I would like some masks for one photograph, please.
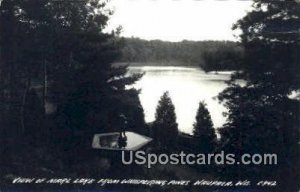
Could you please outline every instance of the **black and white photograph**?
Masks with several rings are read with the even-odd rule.
[[[212,192],[300,192],[300,0],[0,0],[0,192],[66,191],[71,192]]]

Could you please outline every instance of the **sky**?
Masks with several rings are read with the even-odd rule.
[[[196,41],[205,40],[230,40],[237,41],[238,39],[233,35],[232,26],[236,21],[246,15],[247,11],[251,10],[251,5],[252,1],[248,0],[111,0],[108,6],[114,10],[114,14],[109,21],[107,30],[109,31],[118,26],[122,26],[123,29],[121,35],[125,37],[137,37],[149,40],[158,39],[168,41],[173,41],[192,40]]]

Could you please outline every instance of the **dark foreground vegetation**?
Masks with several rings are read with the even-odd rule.
[[[245,179],[262,180],[277,180],[278,186],[272,191],[299,191],[299,119],[300,115],[299,99],[289,96],[294,92],[299,91],[300,9],[300,4],[297,0],[274,1],[255,0],[253,4],[254,10],[237,22],[234,28],[242,31],[240,44],[228,42],[217,43],[209,42],[195,43],[189,42],[173,43],[149,42],[133,39],[125,40],[158,47],[169,46],[171,53],[157,51],[161,56],[143,50],[144,58],[140,55],[135,55],[141,59],[166,62],[172,60],[199,65],[205,63],[205,70],[215,70],[214,66],[210,69],[208,63],[219,64],[234,60],[240,71],[233,75],[228,88],[218,96],[228,109],[227,117],[229,121],[219,131],[221,138],[217,140],[209,112],[204,102],[200,102],[195,122],[192,136],[179,133],[176,121],[175,108],[168,93],[164,93],[157,107],[155,122],[145,124],[143,110],[138,97],[139,91],[134,89],[126,89],[127,85],[131,85],[143,76],[139,74],[128,76],[126,66],[113,67],[112,63],[122,60],[128,62],[135,59],[124,60],[124,41],[119,35],[119,31],[108,33],[102,32],[108,21],[110,12],[105,10],[105,3],[97,0],[69,1],[54,1],[48,0],[34,1],[2,0],[0,8],[0,177],[0,188],[13,187],[9,181],[17,176],[38,177],[71,177],[173,179],[206,178],[228,180]],[[213,153],[223,151],[239,156],[245,153],[276,153],[278,157],[278,166],[245,166],[241,165],[229,166],[221,166],[213,165],[202,168],[184,165],[174,166],[156,166],[150,170],[142,166],[125,166],[120,163],[120,154],[95,151],[91,149],[91,140],[94,133],[121,131],[125,129],[153,137],[152,150],[169,153],[184,150],[195,153]],[[205,43],[209,44],[204,50],[218,50],[199,54],[191,52],[176,53],[185,47],[201,46],[206,47]],[[247,82],[244,86],[235,83],[236,78],[242,78]],[[238,51],[231,52],[222,46],[228,46]],[[230,65],[224,64],[218,70],[224,69]],[[155,192],[162,188],[149,187]],[[179,190],[194,190],[184,187]],[[126,116],[126,127],[123,117]],[[236,54],[243,50],[243,54]],[[173,50],[174,45],[179,47]]]

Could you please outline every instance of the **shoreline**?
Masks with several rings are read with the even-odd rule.
[[[126,65],[131,68],[146,67],[160,67],[165,68],[169,67],[180,68],[199,69],[204,72],[210,74],[231,74],[235,72],[237,70],[212,70],[206,71],[198,65],[185,65],[181,64],[181,65],[162,64],[158,63],[158,64],[154,62],[119,62],[111,64],[115,67],[126,66]],[[140,64],[137,64],[138,63]]]

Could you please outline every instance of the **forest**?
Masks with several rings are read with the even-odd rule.
[[[158,40],[152,40],[148,41],[137,38],[123,38],[124,47],[122,49],[122,54],[118,62],[127,63],[133,66],[147,65],[162,66],[187,66],[200,67],[206,71],[213,71],[236,70],[240,70],[240,62],[243,55],[243,49],[237,42],[227,41],[190,41],[184,40],[180,42],[169,42]]]
[[[124,39],[118,30],[109,33],[103,32],[112,13],[106,9],[106,1],[94,0],[68,1],[36,0],[1,0],[0,9],[0,189],[4,191],[18,188],[10,181],[21,176],[52,178],[64,177],[79,178],[101,178],[182,179],[184,174],[190,177],[226,180],[276,180],[278,184],[275,188],[255,188],[249,191],[282,191],[299,192],[300,164],[299,139],[300,105],[299,97],[292,97],[293,92],[299,94],[300,86],[300,34],[300,3],[296,0],[269,1],[263,0],[253,0],[253,10],[234,24],[233,29],[241,31],[239,42],[196,42],[184,41],[176,43],[157,41],[148,41],[132,38]],[[192,66],[199,66],[206,70],[236,70],[228,82],[228,87],[219,94],[217,99],[229,110],[225,115],[227,122],[221,129],[215,130],[205,102],[200,102],[193,127],[193,135],[180,133],[176,119],[175,107],[168,92],[163,93],[157,105],[154,122],[146,123],[144,117],[144,111],[139,98],[140,91],[130,86],[142,78],[143,74],[127,75],[128,65],[113,65],[118,62],[137,62],[173,63],[173,61]],[[277,166],[259,165],[211,165],[203,166],[173,165],[157,165],[150,169],[138,165],[126,166],[119,161],[120,154],[91,149],[92,136],[97,133],[120,132],[121,136],[123,131],[130,131],[153,138],[153,142],[147,150],[158,153],[162,152],[171,153],[186,151],[196,153],[217,153],[221,151],[234,154],[238,157],[245,153],[254,154],[274,153],[278,155],[278,162]],[[184,186],[175,189],[171,187],[161,188],[149,186],[148,191],[199,191],[199,188]],[[121,186],[123,190],[144,189],[140,186]],[[41,190],[51,186],[36,185],[25,188]],[[247,82],[243,86],[235,82],[240,78]],[[107,189],[119,189],[114,185]],[[201,191],[217,191],[205,188]],[[220,138],[215,137],[218,131]],[[73,185],[66,186],[74,189]]]

